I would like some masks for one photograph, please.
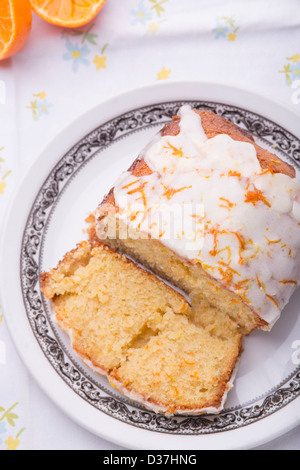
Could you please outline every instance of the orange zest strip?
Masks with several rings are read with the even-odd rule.
[[[241,177],[241,173],[234,171],[230,170],[228,173],[229,176],[231,176],[240,178]]]
[[[227,263],[220,261],[219,264],[224,267],[229,271],[236,275],[241,276],[241,274],[229,266]]]
[[[163,236],[166,232],[167,231],[164,231],[159,234],[159,238],[162,238]]]
[[[258,276],[256,276],[257,282],[260,288],[264,290],[265,292],[265,284],[261,282]]]
[[[221,276],[222,281],[225,285],[230,286],[232,284],[233,278],[233,273],[227,270],[223,270],[222,268],[218,268],[219,272]]]
[[[178,149],[174,146],[168,142],[169,147],[173,150],[173,153],[171,153],[175,156],[179,156],[180,158],[183,157],[183,153],[182,148]]]
[[[269,168],[266,168],[260,172],[260,175],[264,175],[270,173],[272,174],[270,175],[274,175],[275,173],[272,167],[267,167]]]
[[[227,250],[228,256],[228,260],[229,264],[231,263],[231,259],[232,255],[231,248],[228,246],[220,250],[216,251],[216,255],[218,255],[223,252],[226,252]]]
[[[211,269],[213,270],[218,268],[214,266],[213,266],[203,263],[200,262],[202,261],[199,261],[204,269]]]
[[[236,284],[236,286],[239,288],[246,288],[245,284],[247,285],[250,281],[250,279],[245,279],[241,281],[238,281]]]
[[[279,305],[275,299],[271,296],[267,294],[266,293],[266,297],[270,299],[276,306],[278,309],[279,307]]]
[[[253,191],[249,191],[246,193],[245,202],[248,203],[252,203],[254,206],[260,201],[267,205],[269,207],[271,207],[271,205],[264,196],[262,192],[256,188],[255,187]]]
[[[265,236],[266,239],[268,243],[268,245],[280,243],[281,241],[281,239],[276,240],[272,241],[268,239],[269,238]]]
[[[127,189],[133,185],[140,182],[140,179],[137,179],[137,180],[130,183],[127,183],[129,184],[123,186],[122,189]]]
[[[220,200],[225,202],[227,204],[220,204],[219,207],[222,207],[230,211],[235,205],[236,207],[236,204],[230,202],[228,199],[221,197]]]
[[[140,185],[140,186],[129,191],[128,192],[129,195],[131,195],[135,193],[139,192],[141,193],[141,197],[143,201],[144,206],[146,207],[147,203],[146,202],[146,197],[144,192],[145,184],[146,186],[147,182],[145,182]]]
[[[240,250],[244,250],[245,248],[245,240],[242,234],[239,233],[239,232],[227,230],[220,230],[217,228],[213,228],[209,230],[209,234],[210,233],[214,235],[214,249],[210,251],[211,256],[216,256],[217,252],[218,240],[218,236],[222,234],[235,236],[238,240],[240,245]]]
[[[145,221],[147,214],[151,211],[151,207],[150,207],[145,211],[144,212],[143,217],[141,221],[138,225],[139,230],[141,228],[141,224]]]
[[[163,195],[167,197],[167,199],[171,199],[176,193],[183,191],[183,190],[192,188],[192,186],[184,187],[183,187],[179,189],[167,188],[165,185],[165,191]]]
[[[195,365],[195,361],[191,362],[190,362],[183,358],[184,359],[182,359],[185,364],[188,365]]]
[[[295,280],[283,280],[279,282],[282,284],[291,284],[298,285],[298,282]]]

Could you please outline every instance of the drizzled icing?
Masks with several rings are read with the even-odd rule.
[[[180,108],[180,132],[175,136],[157,136],[146,148],[141,156],[151,170],[151,174],[139,177],[129,172],[123,173],[115,185],[114,194],[116,205],[119,209],[117,216],[133,229],[157,239],[184,258],[195,263],[200,263],[207,272],[240,297],[269,324],[273,325],[300,281],[300,181],[283,174],[275,174],[270,170],[262,170],[254,146],[250,143],[236,141],[224,134],[208,139],[203,129],[200,116],[188,106]]]

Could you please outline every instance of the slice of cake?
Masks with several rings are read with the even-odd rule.
[[[156,411],[167,413],[200,414],[205,412],[216,413],[222,409],[228,392],[232,386],[235,368],[240,354],[242,337],[235,324],[228,321],[226,315],[205,304],[192,310],[182,295],[120,254],[99,243],[83,243],[66,255],[55,270],[41,274],[41,287],[46,297],[52,301],[56,320],[59,326],[69,334],[72,346],[86,364],[101,374],[106,375],[111,384],[122,393]]]
[[[270,152],[259,147],[245,131],[209,111],[197,111],[188,106],[183,106],[179,112],[147,146],[128,171],[122,174],[111,191],[98,208],[95,215],[97,237],[112,248],[126,254],[192,296],[195,304],[205,301],[214,308],[225,313],[244,335],[257,328],[270,329],[300,282],[300,183],[295,177],[295,170]]]

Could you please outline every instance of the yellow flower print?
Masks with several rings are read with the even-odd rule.
[[[49,102],[45,99],[47,95],[45,91],[32,95],[37,99],[35,99],[30,102],[30,106],[26,106],[27,109],[31,109],[33,118],[36,121],[41,117],[49,114],[49,110],[52,106],[52,104],[48,103]]]
[[[7,185],[6,181],[5,180],[7,176],[11,173],[11,170],[7,171],[2,177],[2,181],[0,181],[0,194],[2,194],[3,196],[6,187]],[[1,171],[1,167],[0,165],[0,169]]]
[[[0,315],[0,326],[1,326],[3,319],[3,315]]]
[[[154,22],[150,24],[149,23],[148,32],[153,34],[154,35],[156,34],[159,29],[159,25],[156,23]]]
[[[235,41],[235,40],[237,36],[237,34],[235,33],[229,33],[228,36],[228,40],[231,41]]]
[[[147,27],[147,32],[153,35],[155,35],[160,28],[161,24],[166,21],[165,17],[166,13],[165,6],[169,0],[136,0],[137,4],[137,8],[131,11],[131,14],[133,17],[131,24],[134,25],[141,25]]]
[[[293,63],[298,63],[300,60],[300,56],[298,53],[289,58],[286,59],[288,60],[292,60]]]
[[[3,195],[5,191],[7,184],[5,180],[7,177],[11,172],[11,170],[5,171],[6,170],[2,167],[2,163],[6,162],[5,161],[4,159],[0,157],[0,195]],[[0,147],[0,151],[4,149],[4,147],[2,147],[1,149]]]
[[[34,94],[33,96],[37,97],[42,100],[43,100],[45,99],[47,95],[46,92],[42,91],[44,92],[37,93],[39,94]]]
[[[102,49],[100,55],[96,54],[93,62],[96,66],[96,69],[99,70],[102,68],[105,69],[107,68],[106,61],[107,61],[107,57],[104,54],[104,53],[108,46],[108,44],[105,44]]]
[[[163,79],[167,79],[170,78],[171,70],[171,69],[168,70],[164,67],[162,67],[162,69],[157,75],[157,79],[159,80]]]
[[[106,56],[100,56],[96,54],[95,58],[93,62],[96,65],[96,69],[99,70],[102,68],[106,69],[106,60],[107,60]]]
[[[17,450],[18,445],[19,447],[20,441],[17,439],[13,439],[12,436],[9,436],[5,443],[7,446],[6,450]]]
[[[236,21],[233,15],[232,17],[223,16],[217,18],[217,23],[216,27],[211,31],[215,34],[215,39],[226,38],[231,42],[235,41],[237,37],[237,31],[239,30],[239,26],[236,27]]]
[[[294,80],[298,80],[300,77],[300,54],[298,53],[297,53],[290,57],[286,57],[286,60],[291,62],[289,62],[283,66],[283,70],[279,70],[279,72],[284,74],[285,76],[287,85],[291,86]]]
[[[6,450],[17,450],[17,448],[20,444],[20,442],[19,437],[24,430],[26,428],[22,428],[17,435],[16,438],[14,438],[10,435],[6,441],[4,441],[7,447]]]
[[[12,435],[12,430],[7,430],[7,426],[13,429],[16,425],[16,421],[20,418],[13,410],[19,403],[14,403],[10,408],[6,410],[0,406],[0,435],[1,433],[0,440],[0,444],[6,444],[6,450],[17,450],[20,444],[20,436],[25,429],[23,426],[15,437],[13,433]],[[6,435],[6,440],[4,440],[4,432]]]
[[[0,184],[0,194],[2,194],[3,196],[4,192],[4,191],[6,187],[6,183],[5,181],[1,181]]]

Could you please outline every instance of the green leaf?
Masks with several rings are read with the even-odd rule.
[[[15,423],[13,419],[8,416],[6,417],[7,419],[8,424],[12,426],[13,427],[15,427]]]
[[[84,32],[80,30],[76,30],[73,29],[69,30],[64,30],[63,33],[64,36],[79,36],[83,34],[84,34]]]
[[[86,40],[85,39],[89,42],[94,45],[97,45],[97,42],[94,40],[99,36],[96,34],[88,34],[83,38],[82,43]]]
[[[103,47],[101,51],[101,55],[103,55],[108,46],[108,43],[106,43]]]
[[[94,33],[90,33],[90,32],[95,25],[96,24],[92,24],[87,30],[84,34],[84,35],[81,42],[83,44],[85,41],[86,40],[92,44],[95,45],[97,45],[97,42],[95,40],[98,36],[98,34]]]
[[[22,428],[16,436],[16,439],[18,439],[22,433],[26,428],[24,428],[26,427]]]
[[[9,170],[3,175],[2,180],[4,181],[8,175],[12,173],[12,170]],[[1,319],[1,315],[0,317]]]
[[[71,30],[70,34],[73,36],[79,36],[84,34],[84,32],[79,30]]]
[[[162,8],[162,4],[166,3],[169,0],[161,0],[159,3],[158,0],[149,0],[150,1],[154,4],[151,8],[151,10],[155,10],[158,16],[160,16],[165,10],[163,6]]]
[[[37,100],[32,101],[30,102],[32,110],[33,109],[37,109]]]

